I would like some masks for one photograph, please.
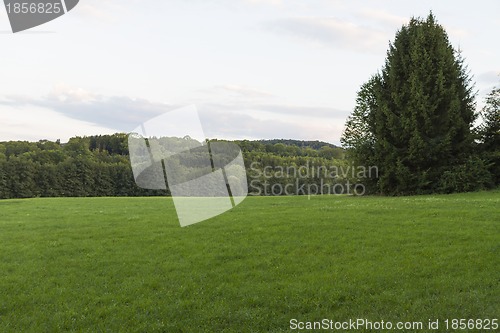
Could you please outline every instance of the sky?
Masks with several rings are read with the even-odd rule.
[[[25,32],[12,34],[5,8],[0,8],[0,141],[15,140],[37,141],[42,139],[67,141],[69,137],[132,131],[143,123],[166,112],[190,106],[197,108],[205,136],[209,138],[238,139],[280,139],[318,140],[338,144],[345,121],[355,105],[356,93],[360,86],[383,66],[388,46],[399,28],[412,17],[426,17],[431,9],[448,33],[451,44],[461,50],[476,85],[478,109],[482,107],[485,95],[500,82],[500,46],[497,33],[500,29],[500,0],[457,1],[443,0],[398,1],[276,0],[81,0],[74,9],[60,18]]]

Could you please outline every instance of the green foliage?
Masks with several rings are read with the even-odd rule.
[[[130,166],[128,157],[127,138],[126,134],[116,134],[111,136],[81,137],[71,138],[68,143],[62,144],[45,140],[34,143],[13,141],[0,143],[0,198],[56,197],[63,196],[73,197],[94,196],[118,196],[157,195],[165,193],[140,189],[135,184]],[[91,148],[92,143],[98,143],[98,147]]]
[[[466,163],[454,166],[449,170],[445,171],[439,182],[439,191],[444,193],[463,192],[468,192],[491,188],[493,184],[492,176],[488,169],[488,166],[483,159],[473,155]]]
[[[9,189],[8,188],[7,178],[6,165],[7,164],[6,159],[2,159],[0,154],[0,199],[5,199],[10,198],[12,197]]]
[[[495,185],[500,185],[500,88],[494,88],[489,94],[486,99],[486,104],[481,113],[484,122],[479,131],[480,135],[481,143],[480,147],[484,158],[490,165],[489,170],[493,176]]]
[[[374,76],[360,88],[354,113],[348,118],[342,141],[354,163],[365,165],[377,165],[380,170],[380,176],[376,181],[376,189],[383,194],[394,195],[426,193],[440,191],[440,179],[458,165],[465,165],[473,153],[474,136],[472,130],[476,118],[473,88],[469,75],[460,54],[452,49],[445,31],[430,13],[426,20],[412,18],[408,25],[403,26],[397,33],[394,41],[389,48],[385,64],[380,73]]]
[[[119,133],[111,135],[72,138],[65,144],[45,140],[34,143],[26,142],[8,142],[0,143],[0,198],[50,197],[133,196],[168,195],[170,190],[145,190],[136,186],[130,164],[127,135]],[[291,167],[297,169],[302,166],[335,166],[340,164],[338,159],[343,157],[343,150],[327,143],[316,141],[308,142],[288,140],[250,141],[235,141],[242,149],[246,167],[250,168],[252,162],[258,162],[258,172],[269,166],[273,170],[277,167]],[[169,146],[175,145],[181,151],[200,146],[195,139],[187,138],[159,138],[160,141]],[[192,150],[182,158],[191,166],[204,166],[207,157]],[[274,178],[269,185],[295,182],[296,178],[284,176],[279,179]],[[186,179],[194,177],[193,172],[203,172],[201,168],[185,169]],[[308,183],[320,184],[321,180],[318,176],[303,181],[299,184]],[[164,183],[163,174],[160,174],[157,182]],[[329,184],[333,183],[334,179],[328,179]],[[263,189],[263,182],[257,187]],[[248,186],[253,178],[249,177]]]
[[[9,193],[8,197],[17,198],[29,198],[37,195],[35,179],[37,164],[28,158],[24,154],[20,156],[12,156],[4,166],[4,173],[5,171],[7,193]]]
[[[359,317],[374,321],[422,321],[458,318],[498,318],[500,305],[498,208],[500,204],[500,191],[463,194],[404,197],[284,197],[250,197],[234,209],[211,220],[185,228],[179,227],[172,200],[168,198],[51,198],[0,201],[0,332],[291,332],[289,322],[293,317],[305,322],[329,317],[339,322]],[[425,329],[392,332],[432,332]],[[348,332],[375,332],[361,329]],[[442,328],[438,332],[452,332]]]
[[[97,150],[101,152],[104,151],[112,155],[116,154],[119,155],[128,155],[127,135],[123,133],[119,133],[112,135],[104,135],[94,136],[90,137],[89,144],[89,149],[93,151]]]
[[[288,139],[274,139],[270,140],[262,140],[252,141],[254,144],[266,146],[279,144],[283,144],[288,147],[309,148],[314,150],[318,150],[325,145],[331,148],[339,148],[334,145],[319,141],[318,140],[314,141],[304,141]]]
[[[374,112],[377,108],[377,103],[376,94],[380,87],[380,77],[377,75],[371,78],[367,83],[363,84],[358,92],[355,109],[351,115],[347,118],[345,129],[341,137],[341,142],[346,151],[347,158],[355,165],[366,166],[375,166],[380,162],[375,159],[375,128],[373,119]],[[377,178],[370,178],[366,180],[367,187],[373,192],[376,187]]]

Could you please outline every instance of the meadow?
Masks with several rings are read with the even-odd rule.
[[[500,318],[500,191],[477,193],[405,197],[296,196],[288,197],[249,197],[234,209],[218,217],[184,228],[179,226],[171,199],[165,197],[143,198],[48,198],[0,201],[0,332],[308,332],[290,328],[290,320],[317,321],[326,318],[341,322],[361,318],[373,321],[411,322],[440,320],[440,329],[433,332],[492,332],[496,330],[454,330],[443,327],[445,319]],[[357,329],[337,332],[378,332],[383,330]],[[393,332],[418,332],[408,329]],[[419,332],[432,332],[425,328]]]

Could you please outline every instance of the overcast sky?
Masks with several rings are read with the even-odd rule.
[[[211,138],[250,139],[290,138],[308,140],[321,140],[337,144],[346,118],[354,107],[357,88],[383,65],[389,41],[393,40],[397,30],[413,16],[426,17],[431,9],[446,30],[454,47],[460,47],[476,83],[479,108],[488,91],[500,82],[500,46],[498,42],[500,4],[499,0],[453,1],[420,0],[415,1],[256,0],[80,0],[79,5],[66,15],[23,33],[11,34],[5,8],[0,8],[0,140],[20,140],[61,139],[64,143],[70,136],[129,132],[144,122],[167,111],[194,104],[198,109],[206,136]]]

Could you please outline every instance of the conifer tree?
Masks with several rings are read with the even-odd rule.
[[[486,103],[481,113],[484,123],[480,130],[481,136],[481,146],[483,153],[483,155],[490,167],[489,168],[492,174],[493,180],[495,185],[500,185],[500,88],[494,88],[488,95],[486,99]]]
[[[357,163],[377,165],[379,169],[377,188],[379,192],[390,195],[424,193],[438,191],[442,175],[454,166],[466,163],[472,152],[474,137],[471,129],[476,118],[473,85],[460,53],[453,49],[442,26],[437,23],[434,16],[431,12],[425,20],[413,18],[397,32],[394,42],[390,44],[385,64],[380,73],[376,75],[359,91],[356,109],[347,122],[342,141],[350,153],[358,157]],[[353,133],[362,133],[361,140],[355,141]],[[361,119],[361,123],[352,122],[354,118]],[[360,108],[363,116],[359,118]]]

